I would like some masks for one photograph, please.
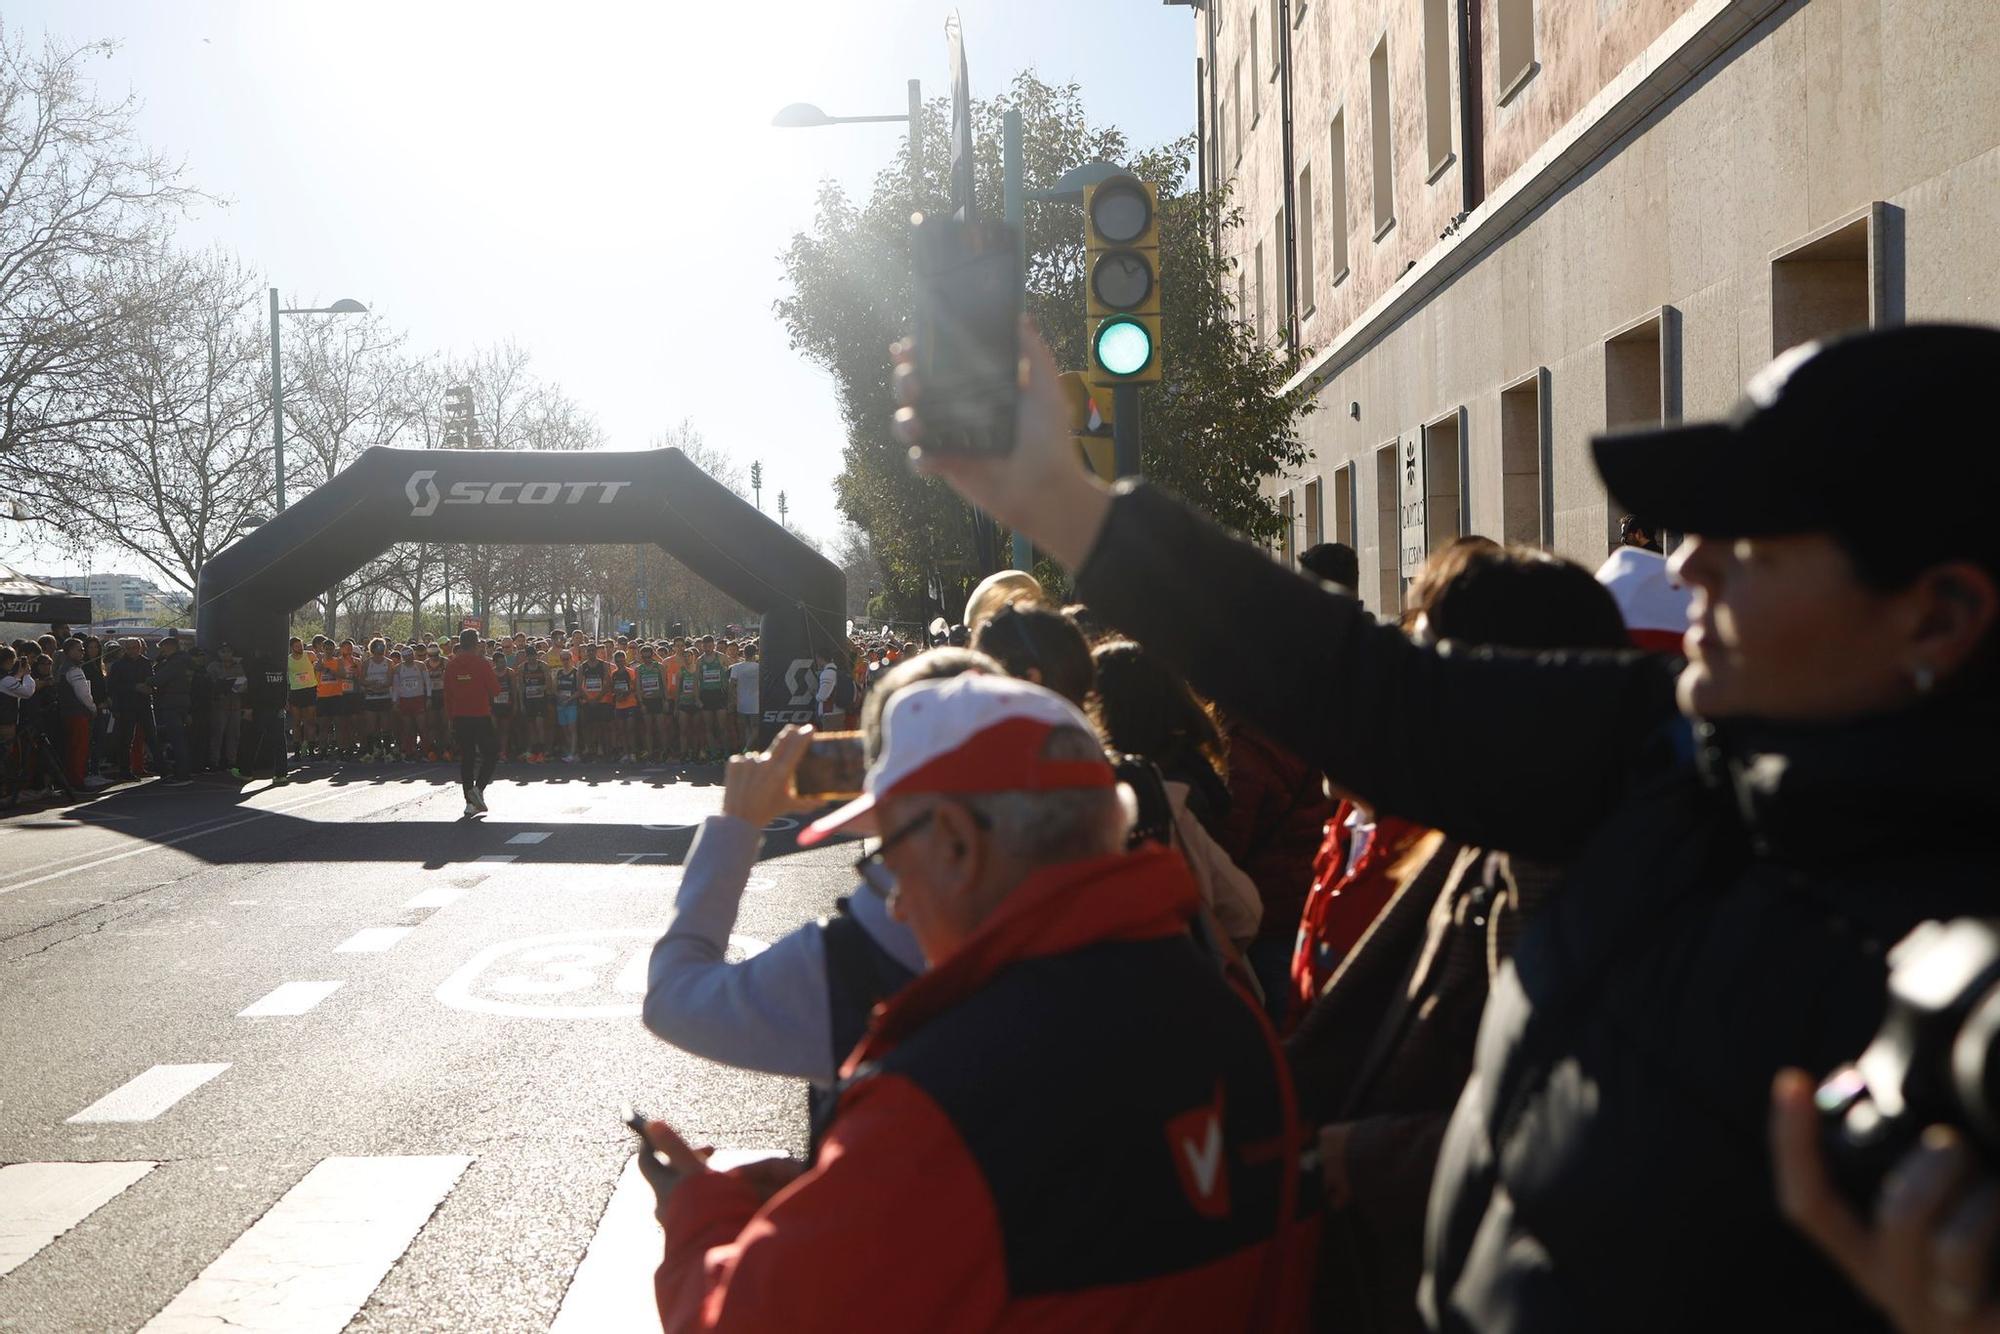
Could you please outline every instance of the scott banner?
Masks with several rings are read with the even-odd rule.
[[[198,640],[210,650],[227,641],[255,667],[286,654],[290,614],[396,543],[527,544],[656,544],[729,597],[762,613],[760,700],[766,735],[782,722],[810,720],[812,659],[843,639],[846,582],[841,570],[671,448],[628,452],[424,451],[372,448],[330,481],[210,559],[200,573],[197,596]]]

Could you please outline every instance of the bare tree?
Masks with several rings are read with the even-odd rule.
[[[99,411],[60,440],[45,440],[10,457],[11,482],[36,521],[82,546],[120,549],[136,555],[174,586],[192,595],[208,555],[233,541],[247,520],[269,505],[273,477],[265,433],[269,420],[256,278],[232,258],[217,252],[188,255],[161,248],[121,266],[120,283],[134,291],[130,317],[104,333],[107,349],[98,393],[117,407]]]
[[[406,338],[376,314],[337,318],[304,317],[287,325],[284,339],[285,413],[288,458],[287,491],[308,490],[326,484],[370,447],[414,443],[423,433],[421,404],[411,395],[412,370],[402,351]],[[339,580],[323,597],[324,633],[335,634],[338,608],[346,592],[359,590]],[[377,561],[358,576],[380,582],[383,567]]]
[[[119,265],[158,248],[169,216],[200,196],[180,183],[180,167],[140,147],[134,133],[137,100],[101,101],[81,68],[116,49],[105,41],[67,47],[49,39],[34,49],[0,24],[0,457],[72,434],[121,406],[96,383],[115,354],[114,330],[142,313],[130,304],[150,294],[112,279]]]

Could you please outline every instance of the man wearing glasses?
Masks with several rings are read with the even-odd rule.
[[[1165,846],[1124,853],[1129,815],[1110,764],[1083,714],[1056,694],[1025,682],[978,673],[904,686],[867,731],[880,743],[859,796],[801,833],[803,847],[845,828],[880,835],[883,845],[861,861],[865,880],[888,887],[891,913],[912,929],[929,970],[887,1002],[850,1056],[810,1167],[717,1172],[657,1121],[640,1164],[658,1195],[667,1248],[655,1289],[667,1327],[807,1328],[834,1312],[851,1328],[997,1327],[1024,1322],[1139,1328],[1279,1328],[1298,1323],[1310,1274],[1300,1261],[1296,1181],[1302,1135],[1275,1042],[1256,1010],[1225,980],[1188,931],[1200,899],[1180,855]]]

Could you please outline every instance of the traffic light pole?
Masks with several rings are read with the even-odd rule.
[[[1114,411],[1113,434],[1115,469],[1118,478],[1141,476],[1140,386],[1136,383],[1119,383],[1112,386]]]
[[[1003,219],[1015,232],[1017,243],[1017,264],[1022,274],[1025,289],[1026,263],[1026,243],[1024,230],[1023,153],[1023,116],[1018,110],[1010,110],[1003,115]],[[1031,572],[1034,563],[1032,542],[1017,529],[1013,534],[1011,556],[1013,568]]]

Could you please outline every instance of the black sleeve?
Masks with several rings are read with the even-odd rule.
[[[1375,624],[1354,601],[1273,562],[1158,488],[1127,482],[1076,582],[1076,592],[1099,617],[1158,652],[1204,694],[1261,729],[1379,810],[1434,827],[1464,841],[1550,859],[1566,859],[1601,819],[1624,787],[1628,765],[1674,710],[1672,667],[1652,654],[1532,654],[1417,648],[1395,627]]]

